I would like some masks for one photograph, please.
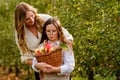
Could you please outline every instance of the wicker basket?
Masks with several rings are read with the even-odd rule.
[[[43,55],[35,56],[38,62],[44,62],[53,66],[57,67],[61,65],[62,65],[62,49],[60,48],[58,49],[57,49],[54,51],[50,53],[44,53]]]

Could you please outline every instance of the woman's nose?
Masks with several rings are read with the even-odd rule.
[[[33,19],[31,16],[30,21],[34,21],[34,17]]]

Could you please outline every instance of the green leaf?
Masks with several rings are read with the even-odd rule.
[[[61,43],[60,46],[63,50],[68,50],[67,44],[63,43]]]

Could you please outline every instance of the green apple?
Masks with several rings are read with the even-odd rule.
[[[44,54],[44,47],[43,46],[39,48],[40,53]]]

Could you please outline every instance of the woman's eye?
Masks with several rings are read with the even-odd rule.
[[[31,17],[34,17],[34,15],[31,15]]]

